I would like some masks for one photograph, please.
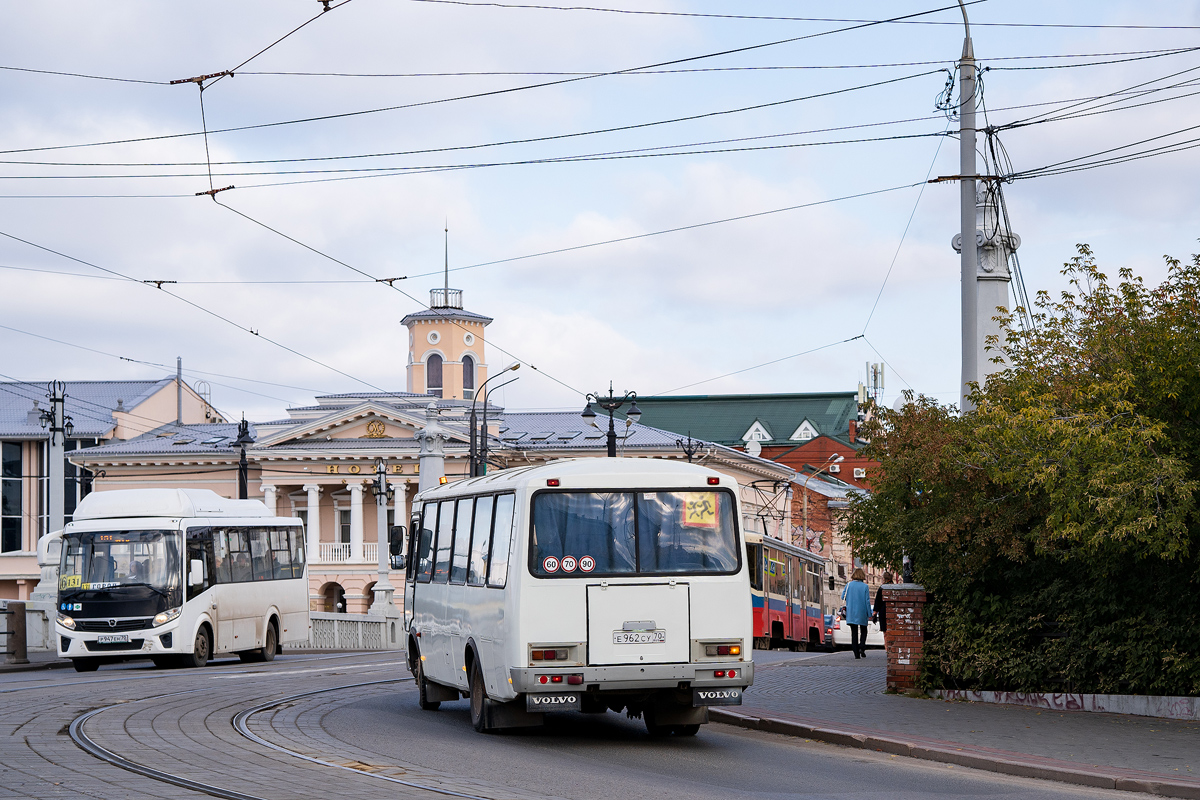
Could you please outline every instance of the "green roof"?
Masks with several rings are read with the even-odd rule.
[[[849,422],[857,417],[858,405],[856,392],[834,392],[828,393],[670,396],[638,397],[637,403],[642,413],[641,424],[730,446],[743,446],[743,437],[756,423],[762,427],[770,438],[760,441],[765,445],[795,444],[803,440],[790,438],[806,419],[818,435],[826,435],[850,446]]]

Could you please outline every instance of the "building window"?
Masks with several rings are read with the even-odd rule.
[[[0,552],[20,551],[22,547],[22,450],[20,442],[3,442],[0,448],[0,523]]]
[[[351,511],[347,509],[338,509],[340,543],[350,543],[351,539]]]
[[[435,353],[428,356],[426,363],[426,384],[427,394],[437,397],[442,397],[443,381],[443,360],[441,356]]]
[[[476,363],[473,357],[469,355],[462,356],[463,378],[463,400],[474,400]]]

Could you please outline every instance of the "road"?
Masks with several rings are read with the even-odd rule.
[[[1004,776],[712,724],[693,738],[650,739],[640,721],[617,715],[550,714],[545,728],[484,736],[471,730],[466,701],[444,703],[437,713],[417,709],[415,690],[397,653],[281,657],[271,664],[249,665],[223,660],[201,670],[160,671],[143,664],[112,665],[86,676],[64,671],[0,674],[0,798],[202,798],[210,794],[162,781],[167,777],[240,793],[249,798],[432,798],[454,796],[495,800],[535,798],[765,798],[926,798],[931,797],[1024,798],[1145,797]],[[151,770],[161,775],[136,774],[83,751],[75,739]]]

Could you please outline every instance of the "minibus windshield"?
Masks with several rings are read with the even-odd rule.
[[[81,592],[111,592],[126,586],[147,586],[163,595],[172,594],[180,587],[181,574],[178,533],[173,531],[141,530],[127,531],[68,532],[64,534],[60,568],[59,589],[64,595]]]
[[[672,491],[648,492],[541,492],[533,498],[529,571],[537,577],[570,577],[641,574],[730,574],[741,567],[733,514],[733,498],[725,491]]]

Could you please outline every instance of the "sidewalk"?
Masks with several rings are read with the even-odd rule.
[[[47,651],[29,652],[26,656],[30,664],[8,664],[6,656],[0,654],[0,674],[12,672],[21,672],[72,667],[71,662],[67,659],[60,659],[55,652]]]
[[[913,698],[885,693],[885,656],[882,650],[870,650],[866,659],[856,661],[850,653],[809,653],[755,652],[755,684],[745,695],[744,706],[712,711],[714,720],[814,739],[1018,775],[1169,796],[1200,798],[1200,723],[1104,713],[1047,711],[1026,707]]]

